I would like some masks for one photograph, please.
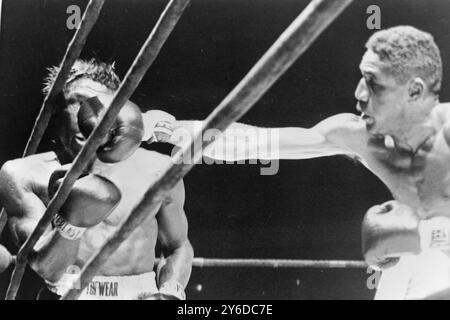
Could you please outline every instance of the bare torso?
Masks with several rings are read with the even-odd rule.
[[[365,143],[359,144],[365,146],[358,153],[364,165],[382,180],[392,193],[394,198],[416,209],[421,218],[426,218],[436,216],[450,216],[450,148],[444,136],[444,125],[450,121],[450,113],[445,109],[450,109],[450,104],[440,104],[433,113],[433,122],[437,131],[422,144],[414,155],[400,152],[396,149],[392,149],[385,146],[384,140],[377,139],[369,135],[366,130],[362,128],[361,137]]]
[[[77,263],[81,266],[91,257],[93,253],[103,245],[106,239],[114,233],[118,227],[131,212],[135,205],[137,205],[147,189],[162,173],[164,169],[170,164],[170,158],[155,152],[138,149],[131,157],[124,161],[112,165],[96,166],[93,172],[113,182],[121,191],[121,201],[108,218],[99,224],[87,230],[82,236],[80,246]],[[153,270],[155,255],[154,251],[158,233],[156,215],[158,210],[149,213],[149,218],[131,234],[111,257],[98,274],[103,275],[124,275],[139,274]],[[27,165],[30,170],[33,190],[45,204],[49,202],[47,188],[50,175],[53,171],[61,166],[54,152],[49,152],[26,158]]]

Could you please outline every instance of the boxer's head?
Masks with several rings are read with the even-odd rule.
[[[81,103],[85,100],[94,96],[105,95],[113,95],[119,86],[120,80],[114,70],[114,64],[108,64],[92,60],[89,61],[77,60],[72,68],[70,75],[64,86],[62,94],[57,98],[57,104],[51,127],[53,139],[57,147],[69,161],[73,159],[81,149],[85,142],[85,139],[78,128],[77,119],[77,114]],[[59,70],[56,66],[49,69],[49,74],[45,81],[44,94],[49,91]]]
[[[361,112],[366,123],[368,131],[374,134],[388,134],[402,139],[415,126],[422,123],[438,100],[442,76],[442,64],[439,50],[430,34],[409,26],[400,26],[378,31],[371,36],[366,44],[367,49],[360,64],[362,77],[355,91],[355,96],[358,101],[357,109]]]

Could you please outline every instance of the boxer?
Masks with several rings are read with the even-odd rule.
[[[450,298],[450,253],[449,248],[450,190],[450,104],[438,101],[442,78],[442,65],[440,52],[432,36],[411,26],[399,26],[374,33],[366,43],[366,51],[360,64],[362,77],[356,88],[355,94],[359,116],[349,113],[333,115],[311,128],[260,128],[238,123],[234,124],[204,153],[215,160],[274,159],[302,159],[336,155],[345,155],[358,160],[382,180],[392,193],[396,202],[379,206],[370,210],[363,225],[364,254],[368,262],[382,268],[383,272],[376,299],[403,299]],[[279,138],[276,152],[259,154],[257,150],[269,150],[270,141],[252,138],[244,133],[254,134],[259,132],[259,136],[270,137],[275,130]],[[171,140],[173,144],[184,143],[176,139],[184,135],[183,130],[189,132],[195,127],[193,121],[178,121],[179,132]],[[237,136],[231,132],[241,132]]]
[[[29,265],[46,281],[47,287],[41,290],[39,298],[59,297],[73,285],[68,270],[79,270],[115,231],[140,201],[148,188],[171,162],[168,156],[139,148],[142,139],[155,140],[165,132],[157,129],[157,121],[147,119],[144,129],[143,117],[136,105],[129,101],[121,110],[115,123],[97,151],[97,156],[89,165],[86,172],[76,182],[67,200],[44,235],[36,245]],[[70,76],[65,85],[53,118],[51,128],[56,151],[37,154],[24,158],[7,161],[0,170],[0,199],[9,217],[8,223],[15,242],[20,246],[32,232],[77,154],[96,125],[119,85],[119,79],[111,66],[100,62],[79,60],[74,64]],[[193,250],[187,236],[187,221],[184,211],[184,188],[182,180],[147,218],[119,248],[101,269],[81,295],[80,299],[185,299],[184,289],[190,277],[193,255]],[[159,238],[161,245],[163,258],[157,274],[153,272],[155,260],[155,246]],[[50,88],[58,70],[54,67],[46,81],[45,91]]]

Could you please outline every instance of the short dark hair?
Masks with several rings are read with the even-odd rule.
[[[90,79],[101,84],[114,91],[117,90],[120,84],[120,79],[115,72],[115,63],[108,64],[95,59],[87,60],[77,59],[71,69],[69,76],[63,88],[64,91],[69,84],[79,79],[85,78]],[[43,93],[46,94],[48,93],[55,80],[60,68],[59,66],[53,66],[47,69],[48,74],[44,81]]]
[[[411,26],[397,26],[387,29],[378,31],[371,36],[365,45],[367,49],[371,50],[376,53],[384,64],[384,69],[395,77],[397,81],[404,83],[415,76],[421,77],[426,83],[431,92],[438,94],[441,88],[442,74],[443,70],[441,57],[439,49],[436,44],[432,35]]]

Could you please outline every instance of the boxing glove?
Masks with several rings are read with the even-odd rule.
[[[140,145],[144,134],[144,129],[142,115],[138,106],[129,101],[121,109],[108,133],[104,138],[101,145],[97,151],[97,155],[99,160],[106,163],[112,163],[121,161],[126,159],[133,154]],[[112,97],[106,96],[96,96],[83,101],[77,114],[78,120],[78,125],[81,133],[87,138],[95,128],[101,119],[112,101]]]
[[[69,233],[69,238],[77,238],[83,230],[78,228],[88,228],[96,225],[104,220],[113,210],[117,205],[121,198],[121,194],[119,190],[113,183],[94,174],[88,174],[77,180],[74,185],[67,199],[61,208],[59,213],[55,218],[53,222],[55,228],[59,228],[62,232],[64,228],[68,233],[73,232],[73,237]],[[49,179],[48,190],[49,197],[52,198],[62,181],[67,168],[63,168],[54,171]]]
[[[412,208],[397,201],[389,201],[381,205],[377,205],[369,209],[364,217],[362,225],[362,249],[364,257],[367,263],[375,269],[383,269],[394,265],[399,259],[399,257],[410,254],[419,254],[424,250],[448,248],[449,244],[450,219],[445,217],[436,217],[422,221]]]
[[[159,142],[169,142],[174,130],[176,125],[176,121],[175,117],[168,113],[160,110],[151,110],[143,113],[143,120],[145,132],[142,140],[148,143]]]

